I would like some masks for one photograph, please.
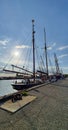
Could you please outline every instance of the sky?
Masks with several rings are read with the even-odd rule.
[[[34,19],[35,20],[34,25],[35,23],[34,29],[35,27],[35,45],[37,49],[36,50],[39,55],[39,56],[36,56],[36,60],[38,63],[37,57],[39,57],[39,60],[41,55],[43,55],[45,41],[44,38],[44,27],[46,31],[46,42],[47,46],[48,58],[49,59],[51,60],[50,64],[48,59],[48,61],[49,69],[51,65],[55,70],[54,53],[56,53],[56,57],[57,56],[60,69],[62,69],[63,73],[67,73],[68,75],[68,0],[0,0],[0,71],[3,67],[7,68],[11,68],[11,64],[13,64],[18,65],[23,67],[27,66],[27,68],[32,66],[31,49],[32,51],[32,19]],[[45,57],[43,56],[42,56],[43,58]]]

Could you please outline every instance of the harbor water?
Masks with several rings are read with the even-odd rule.
[[[0,80],[0,96],[3,96],[16,92],[16,90],[14,90],[11,84],[13,81],[14,80]]]

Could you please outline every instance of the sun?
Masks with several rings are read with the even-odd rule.
[[[19,54],[18,50],[17,52],[16,50],[14,53],[14,56],[18,56]]]

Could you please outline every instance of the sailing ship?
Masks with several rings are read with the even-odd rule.
[[[44,28],[44,42],[45,40],[44,47],[45,52],[46,66],[45,71],[37,70],[37,72],[34,71],[36,71],[35,68],[35,38],[34,33],[35,35],[34,24],[34,20],[32,20],[32,43],[33,47],[32,45],[33,50],[32,48],[33,52],[33,72],[32,72],[28,70],[15,65],[12,65],[12,68],[15,67],[19,69],[21,69],[25,71],[26,73],[21,72],[17,71],[13,70],[15,69],[11,70],[6,70],[4,66],[3,72],[4,71],[10,72],[15,73],[16,73],[18,79],[21,77],[18,78],[18,74],[21,74],[19,76],[22,75],[23,76],[21,81],[17,81],[17,80],[13,83],[11,84],[13,88],[14,89],[19,90],[26,89],[32,87],[36,85],[42,84],[42,83],[46,82],[46,79],[47,81],[49,77],[48,66],[47,52],[46,39],[46,33]]]
[[[56,75],[56,80],[61,79],[63,79],[63,75],[61,70],[60,69],[57,56],[56,57],[56,53],[54,53],[55,64],[56,68],[56,72],[55,77]]]
[[[51,82],[52,81],[57,81],[57,78],[58,80],[61,76],[60,77],[60,72],[58,62],[56,55],[57,54],[54,54],[55,60],[56,70],[56,74],[53,73],[52,75],[49,75],[48,66],[47,52],[46,39],[46,33],[44,28],[44,35],[45,47],[44,48],[45,52],[46,66],[46,71],[37,70],[37,72],[35,72],[35,40],[34,33],[35,35],[34,26],[34,20],[32,20],[32,38],[33,52],[33,72],[32,72],[28,70],[15,65],[12,65],[12,67],[16,67],[16,68],[24,70],[26,73],[21,72],[12,70],[13,71],[9,70],[6,70],[4,66],[3,72],[4,71],[8,71],[9,72],[16,73],[17,75],[18,80],[19,79],[21,74],[23,76],[21,81],[17,81],[17,80],[13,83],[11,84],[13,88],[13,89],[20,90],[29,88],[34,86],[37,85],[47,82],[45,81],[48,80]],[[18,74],[20,74],[19,77],[18,79]],[[37,75],[38,73],[38,77]]]
[[[32,36],[33,50],[33,75],[30,79],[27,75],[27,78],[26,78],[20,82],[15,81],[15,82],[11,84],[13,87],[13,89],[19,90],[26,89],[30,87],[32,87],[36,85],[38,85],[42,83],[42,80],[38,78],[36,78],[35,69],[35,42],[34,33],[35,35],[34,26],[34,20],[32,20]],[[28,71],[28,70],[27,69],[27,71]]]

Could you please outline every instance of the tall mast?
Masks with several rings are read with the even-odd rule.
[[[56,54],[54,53],[55,62],[56,68],[56,74],[59,74],[60,72],[58,61]]]
[[[47,51],[46,40],[46,36],[45,27],[44,29],[44,35],[45,47],[45,51],[46,63],[46,71],[48,77],[48,64],[47,55]]]
[[[33,49],[33,72],[34,82],[35,80],[35,42],[34,33],[35,35],[34,26],[34,20],[32,20],[32,37]]]

